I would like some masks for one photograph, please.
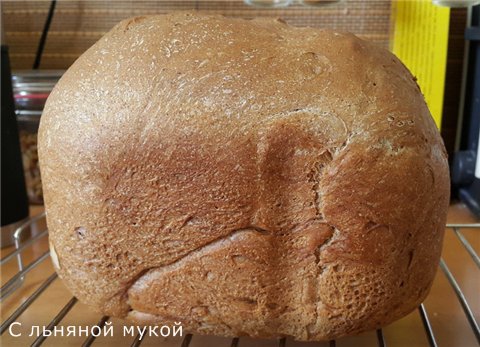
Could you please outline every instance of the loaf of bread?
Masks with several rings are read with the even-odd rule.
[[[445,148],[414,78],[393,54],[351,34],[308,28],[293,28],[280,20],[262,19],[246,20],[191,13],[137,17],[120,23],[83,54],[63,76],[49,98],[40,123],[39,152],[52,254],[58,275],[77,298],[105,314],[125,318],[138,324],[172,324],[179,321],[187,332],[228,336],[280,337],[289,336],[299,340],[325,340],[384,326],[414,310],[426,298],[438,265],[449,197],[449,177]]]

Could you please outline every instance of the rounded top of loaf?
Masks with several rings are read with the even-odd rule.
[[[437,139],[427,147],[438,147],[436,152],[443,152],[439,136],[414,78],[395,56],[374,44],[359,39],[351,34],[311,28],[294,28],[280,20],[266,19],[247,20],[189,13],[175,13],[167,15],[145,16],[124,20],[82,55],[65,74],[50,98],[42,121],[44,129],[52,130],[48,124],[52,122],[65,133],[61,140],[83,152],[92,153],[92,147],[82,145],[93,136],[86,131],[74,131],[80,124],[88,129],[92,127],[97,143],[117,141],[124,145],[124,138],[115,136],[123,132],[129,139],[141,143],[144,139],[140,135],[152,136],[172,131],[186,135],[199,134],[215,138],[217,133],[233,132],[240,134],[256,129],[268,119],[294,117],[300,113],[317,114],[320,122],[327,122],[337,130],[332,135],[327,128],[329,146],[342,144],[344,140],[355,138],[377,142],[383,131],[393,134],[397,141],[408,139],[409,145],[418,144],[426,139]],[[415,131],[417,136],[409,136]]]
[[[177,270],[200,254],[219,264],[233,253],[216,255],[220,248],[244,242],[252,252],[274,247],[276,256],[266,256],[259,277],[267,275],[277,294],[293,290],[306,268],[293,265],[309,259],[321,268],[322,291],[349,293],[349,300],[321,294],[326,306],[349,312],[348,327],[333,324],[335,317],[319,323],[323,313],[316,313],[317,321],[307,337],[302,330],[250,333],[263,336],[286,334],[299,338],[329,338],[390,322],[418,304],[428,290],[437,266],[449,197],[449,179],[445,148],[414,77],[392,53],[351,34],[319,29],[292,27],[279,20],[263,19],[245,20],[193,13],[175,13],[164,15],[144,16],[122,21],[88,50],[67,71],[51,93],[42,116],[39,133],[39,153],[52,248],[58,257],[58,272],[77,297],[109,314],[124,316],[131,312],[145,312],[141,305],[160,296],[144,291],[155,286],[141,284]],[[347,281],[360,272],[365,280],[356,287],[362,296],[355,296]],[[296,296],[279,298],[302,311],[311,303],[295,301]],[[215,330],[225,335],[249,330],[229,321],[230,330]],[[239,241],[247,231],[257,238],[280,241]],[[272,313],[272,322],[294,318]],[[309,326],[307,314],[300,314],[303,326]],[[298,278],[287,285],[284,276]],[[285,326],[296,330],[294,323]]]

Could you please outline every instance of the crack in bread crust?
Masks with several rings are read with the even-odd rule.
[[[153,270],[160,270],[167,272],[171,269],[175,268],[181,265],[185,262],[189,260],[190,258],[200,256],[207,253],[212,249],[225,242],[226,241],[232,241],[236,235],[243,233],[253,232],[258,233],[264,235],[271,235],[271,232],[262,228],[253,225],[233,230],[228,234],[224,236],[220,237],[190,251],[183,255],[179,258],[167,264],[157,267],[148,268],[143,270],[138,274],[134,278],[131,282],[122,292],[126,295],[125,299],[128,304],[128,292],[131,287],[135,285],[137,281],[147,273]]]

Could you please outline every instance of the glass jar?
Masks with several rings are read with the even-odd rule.
[[[14,98],[18,125],[23,164],[28,197],[31,204],[43,204],[43,197],[37,148],[37,136],[40,119],[46,99],[54,86],[63,73],[63,71],[43,71],[20,71],[14,72],[12,77]]]

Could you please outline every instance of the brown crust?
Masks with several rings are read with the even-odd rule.
[[[382,326],[412,311],[426,297],[438,264],[449,196],[448,169],[444,146],[413,77],[392,54],[350,34],[307,28],[293,28],[280,21],[233,19],[189,13],[175,13],[170,15],[138,17],[120,23],[76,61],[62,78],[48,99],[39,130],[39,151],[51,242],[58,258],[58,274],[78,299],[108,314],[147,324],[181,321],[187,331],[230,336],[245,335],[264,337],[291,336],[302,341],[330,339]]]

